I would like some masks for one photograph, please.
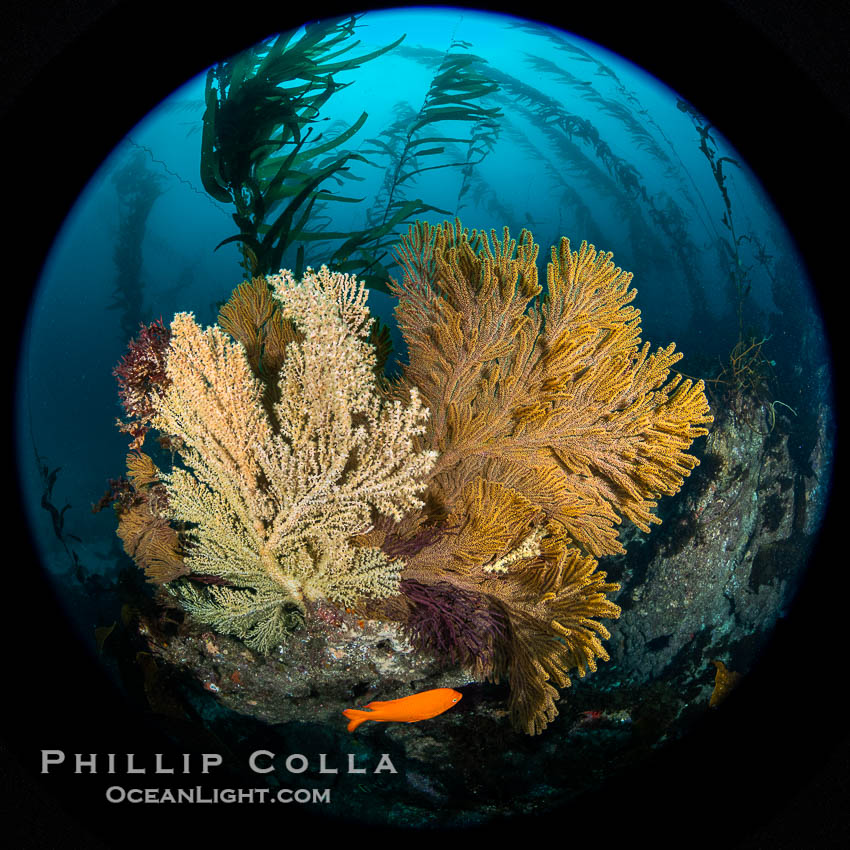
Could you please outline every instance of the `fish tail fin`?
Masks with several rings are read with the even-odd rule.
[[[347,709],[342,712],[345,717],[349,718],[350,722],[348,723],[347,730],[352,733],[357,727],[370,718],[371,712],[354,709]]]

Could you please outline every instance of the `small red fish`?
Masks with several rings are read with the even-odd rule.
[[[404,722],[411,723],[432,718],[448,710],[462,698],[462,693],[449,688],[439,688],[425,691],[395,700],[371,702],[364,707],[369,710],[347,709],[342,712],[350,721],[347,728],[352,733],[359,725],[368,720],[379,722]]]

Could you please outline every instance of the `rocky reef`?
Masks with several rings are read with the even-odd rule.
[[[122,542],[156,590],[125,605],[124,624],[150,709],[174,725],[175,738],[247,755],[254,751],[347,755],[371,764],[391,758],[395,770],[365,779],[359,769],[329,776],[320,766],[297,772],[302,787],[343,789],[328,810],[333,816],[393,825],[469,825],[501,816],[544,812],[586,793],[684,733],[725,700],[751,669],[794,597],[825,509],[834,442],[826,376],[812,385],[808,418],[728,377],[714,379],[711,410],[704,383],[671,370],[682,354],[642,342],[630,276],[585,242],[574,252],[566,238],[552,248],[545,291],[538,283],[537,246],[527,230],[516,241],[446,223],[440,228],[418,223],[398,248],[405,281],[391,285],[411,361],[395,384],[383,375],[384,348],[372,325],[363,284],[324,268],[299,280],[287,273],[241,284],[220,311],[219,324],[203,331],[189,313],[147,331],[116,370],[134,449],[112,496]],[[424,722],[366,723],[349,734],[343,711],[437,688],[461,690],[462,701]],[[148,429],[160,432],[154,458],[138,450]]]
[[[284,649],[266,655],[249,650],[239,639],[216,634],[189,620],[173,603],[135,621],[171,692],[235,749],[265,741],[300,752],[356,753],[366,764],[389,752],[398,773],[355,782],[349,775],[335,781],[334,813],[340,817],[398,825],[469,825],[504,816],[545,812],[599,786],[622,769],[646,759],[660,744],[679,738],[711,710],[755,663],[778,620],[792,603],[824,510],[833,446],[832,424],[826,403],[816,409],[817,436],[804,469],[790,452],[787,420],[770,430],[760,426],[764,412],[748,406],[720,417],[702,453],[701,463],[651,536],[632,530],[627,555],[606,559],[605,566],[623,585],[616,598],[624,613],[611,627],[610,662],[569,689],[558,703],[559,715],[541,738],[528,738],[512,728],[505,702],[506,686],[474,682],[469,674],[411,646],[398,624],[370,620],[329,607],[318,607]],[[438,687],[454,687],[465,695],[459,706],[425,723],[364,724],[354,735],[346,732],[342,710]],[[307,776],[318,788],[329,785],[325,776]]]

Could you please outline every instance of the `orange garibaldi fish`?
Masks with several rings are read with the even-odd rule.
[[[422,692],[398,699],[387,701],[372,701],[364,707],[372,711],[348,709],[342,712],[350,721],[347,728],[352,733],[359,725],[368,720],[379,722],[404,722],[411,723],[432,718],[448,710],[462,698],[462,693],[449,688],[439,688]]]

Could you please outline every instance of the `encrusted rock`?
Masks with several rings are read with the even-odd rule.
[[[224,635],[215,634],[187,619],[168,634],[167,624],[182,616],[174,609],[157,623],[144,621],[149,646],[158,660],[187,671],[229,708],[271,724],[297,721],[345,723],[340,712],[376,699],[394,699],[427,688],[463,686],[473,680],[463,672],[449,670],[432,656],[415,652],[397,624],[363,619],[352,613],[323,608],[307,617],[304,626],[267,656],[247,649],[241,641]]]
[[[790,455],[788,433],[769,426],[771,420],[753,401],[718,419],[707,439],[701,462],[677,498],[664,502],[663,524],[648,536],[637,533],[627,545],[628,554],[601,564],[624,585],[617,601],[623,609],[620,619],[609,626],[611,663],[601,666],[590,687],[606,681],[638,683],[685,674],[693,680],[703,678],[708,694],[714,671],[710,660],[729,657],[733,649],[741,653],[735,664],[748,666],[796,590],[823,510],[824,479],[828,479],[830,444],[827,410],[819,410],[820,433],[809,475],[801,474]]]

